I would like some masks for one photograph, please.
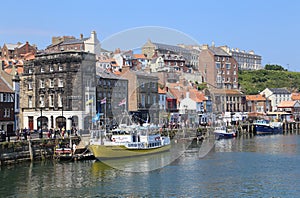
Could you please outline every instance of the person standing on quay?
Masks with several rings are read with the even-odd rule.
[[[62,138],[63,140],[64,138],[65,132],[65,128],[63,126],[61,130]]]
[[[26,126],[23,130],[24,141],[25,140],[27,140],[27,131]]]

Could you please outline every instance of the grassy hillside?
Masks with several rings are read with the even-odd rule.
[[[286,88],[290,91],[299,91],[300,85],[300,73],[298,72],[283,71],[265,70],[259,70],[257,71],[240,71],[239,74],[239,82],[245,94],[249,95],[250,94],[256,94],[260,91],[264,90],[266,88]]]

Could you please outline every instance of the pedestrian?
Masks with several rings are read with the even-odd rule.
[[[20,129],[17,129],[16,131],[17,141],[21,140],[20,139]]]
[[[27,139],[30,140],[31,134],[31,133],[28,129],[26,133],[27,133]]]
[[[65,132],[65,128],[63,126],[61,130],[62,139],[64,139]]]
[[[24,141],[25,140],[27,140],[27,131],[26,126],[23,130]]]
[[[39,138],[42,139],[43,137],[43,135],[42,128],[39,128]]]

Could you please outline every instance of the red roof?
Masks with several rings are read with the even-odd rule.
[[[206,99],[204,94],[199,92],[198,90],[194,89],[190,89],[189,92],[190,93],[189,96],[191,99],[197,102],[203,102],[205,99],[206,101]]]
[[[166,91],[165,90],[160,88],[159,86],[158,88],[158,93],[161,94],[166,94]]]
[[[294,107],[297,101],[283,101],[279,103],[277,107],[280,108],[290,108]]]
[[[249,101],[264,101],[267,99],[265,97],[259,94],[257,95],[246,95],[246,100]]]
[[[145,55],[143,54],[134,54],[134,58],[139,59],[146,59]]]

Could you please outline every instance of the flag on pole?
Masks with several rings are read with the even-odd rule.
[[[119,104],[119,106],[125,105],[126,103],[126,98],[124,98]]]
[[[96,116],[92,118],[92,122],[95,122],[99,120],[100,119],[100,115],[102,114],[98,113],[95,115]]]
[[[106,96],[105,98],[101,100],[101,104],[105,104],[106,102]]]
[[[93,99],[91,99],[87,101],[86,104],[87,105],[92,104],[93,103]]]

